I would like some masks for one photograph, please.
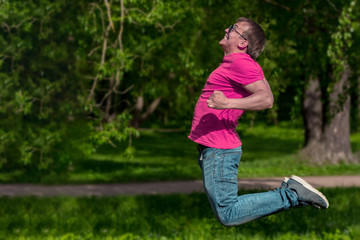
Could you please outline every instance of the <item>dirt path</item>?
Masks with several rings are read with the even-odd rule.
[[[140,195],[184,193],[203,192],[202,181],[200,180],[196,180],[192,181],[157,182],[145,183],[132,183],[110,184],[92,184],[70,185],[48,185],[26,184],[0,184],[0,197],[5,196],[15,197],[30,196],[48,197],[49,196],[72,196],[76,197],[85,196],[105,196],[128,195]],[[310,177],[302,177],[315,187],[351,187],[353,186],[360,187],[360,175],[358,176],[332,176]],[[238,179],[239,189],[253,190],[257,190],[261,189],[266,190],[273,189],[279,187],[283,178],[276,177],[274,178],[242,178]]]

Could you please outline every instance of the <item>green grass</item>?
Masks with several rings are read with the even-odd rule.
[[[227,228],[220,225],[215,219],[205,195],[200,193],[187,195],[182,194],[146,196],[122,196],[107,198],[86,197],[82,198],[59,197],[55,198],[38,198],[34,197],[18,198],[0,198],[0,239],[122,239],[192,239],[197,240],[208,239],[281,240],[296,239],[300,240],[321,239],[360,239],[360,202],[358,198],[360,194],[360,188],[335,188],[333,189],[322,189],[330,201],[330,208],[326,210],[318,210],[311,207],[303,208],[296,208],[260,219],[235,227]],[[249,193],[243,190],[242,194]]]
[[[198,154],[194,143],[188,140],[186,132],[162,132],[142,131],[140,137],[133,139],[133,145],[136,149],[133,159],[121,154],[125,146],[119,144],[117,148],[105,145],[87,159],[75,161],[69,172],[62,174],[57,173],[40,175],[39,173],[25,174],[21,171],[5,172],[0,173],[0,182],[37,182],[53,184],[58,183],[87,183],[163,181],[180,180],[201,179],[201,173],[197,163]],[[258,177],[285,176],[291,174],[295,174],[303,176],[326,175],[358,175],[360,171],[360,164],[348,164],[315,166],[297,159],[295,154],[301,149],[303,142],[303,130],[299,128],[294,128],[283,123],[278,126],[272,126],[258,125],[250,130],[245,125],[238,128],[243,144],[243,154],[239,170],[239,177]],[[360,151],[360,132],[351,136],[353,151]]]
[[[298,128],[292,128],[287,125],[274,126],[272,127],[261,125],[251,129],[246,129],[239,132],[243,142],[243,154],[239,171],[239,177],[256,177],[283,176],[293,174],[304,176],[308,176],[343,175],[358,175],[360,172],[360,164],[343,164],[335,165],[325,164],[318,166],[300,160],[296,155],[303,145],[303,130]],[[360,132],[352,135],[350,139],[354,153],[360,151]]]

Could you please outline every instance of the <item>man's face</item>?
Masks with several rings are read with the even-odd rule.
[[[240,22],[233,25],[233,30],[229,33],[229,28],[225,29],[225,33],[224,38],[220,40],[219,44],[227,54],[229,54],[238,50],[238,46],[243,46],[246,41],[244,38],[243,32],[247,30],[248,28],[248,24],[244,22]]]

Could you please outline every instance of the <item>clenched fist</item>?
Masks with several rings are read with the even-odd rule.
[[[207,101],[206,101],[209,108],[220,109],[226,109],[229,102],[228,98],[224,95],[222,91],[214,91],[212,95],[211,95]]]

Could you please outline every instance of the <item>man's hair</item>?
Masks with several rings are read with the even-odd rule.
[[[243,34],[247,39],[248,43],[247,52],[251,57],[252,59],[256,60],[257,58],[264,49],[265,45],[265,35],[264,31],[259,24],[258,24],[254,21],[248,18],[242,17],[238,19],[237,18],[237,23],[242,22],[246,22],[249,26],[248,30],[244,31]]]

